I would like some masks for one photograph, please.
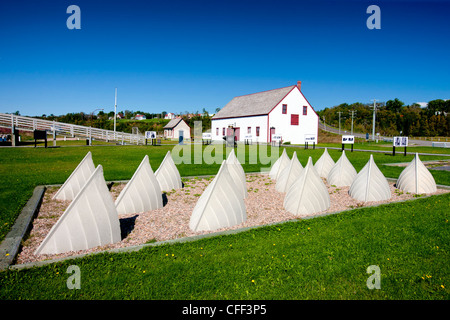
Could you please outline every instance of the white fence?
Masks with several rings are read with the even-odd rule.
[[[15,127],[15,129],[24,131],[45,130],[53,133],[55,131],[57,135],[64,135],[83,137],[97,140],[112,141],[135,144],[145,144],[145,137],[140,134],[133,134],[89,127],[45,120],[40,119],[9,114],[0,113],[0,127],[10,128]]]
[[[450,142],[432,142],[432,146],[435,147],[450,148]]]

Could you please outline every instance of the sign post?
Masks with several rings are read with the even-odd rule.
[[[145,131],[145,143],[147,146],[147,139],[151,139],[151,143],[152,145],[156,145],[156,131]]]
[[[343,152],[345,148],[345,144],[350,144],[351,146],[351,152],[353,152],[354,138],[354,136],[352,135],[342,135],[342,150]]]
[[[252,144],[252,138],[253,140],[252,134],[248,134],[244,136],[244,144],[248,145]]]
[[[282,136],[277,134],[272,134],[272,147],[275,147],[278,142],[278,146],[281,146]]]
[[[393,156],[395,156],[395,148],[398,147],[404,147],[404,156],[406,156],[407,149],[408,143],[408,137],[404,137],[398,136],[400,137],[393,137]]]
[[[37,140],[45,139],[45,148],[47,148],[47,134],[45,130],[34,130],[34,133],[35,147],[37,146]]]
[[[210,133],[202,133],[202,144],[206,144],[207,145],[211,144],[212,140],[212,134]]]
[[[316,135],[312,134],[305,134],[305,149],[308,149],[310,141],[313,145],[313,149],[315,149],[316,137]]]

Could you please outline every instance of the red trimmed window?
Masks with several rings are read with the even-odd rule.
[[[303,106],[303,115],[307,115],[307,106]]]
[[[251,134],[251,127],[248,127],[247,130],[247,134]]]
[[[287,104],[283,104],[282,107],[282,114],[287,114]]]
[[[291,125],[298,125],[299,123],[299,115],[297,114],[291,114]]]
[[[260,127],[256,127],[256,136],[259,137],[260,135]]]
[[[225,136],[225,128],[221,128],[224,129],[222,131],[222,135]]]
[[[220,135],[219,134],[219,129],[217,126],[216,131],[216,136]]]

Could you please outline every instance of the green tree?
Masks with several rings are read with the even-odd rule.
[[[404,102],[401,101],[397,98],[393,99],[395,100],[389,100],[385,103],[385,107],[386,109],[395,113],[399,113],[404,105]]]
[[[445,111],[446,107],[446,103],[444,100],[440,99],[436,99],[428,102],[427,111],[428,116],[431,116],[443,111]]]

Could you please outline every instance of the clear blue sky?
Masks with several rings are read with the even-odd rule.
[[[235,96],[288,86],[301,79],[303,92],[314,108],[318,110],[345,102],[369,102],[374,98],[381,101],[397,98],[408,103],[450,98],[450,1],[332,1],[238,0],[128,1],[41,0],[37,1],[2,1],[0,5],[0,112],[12,112],[19,110],[22,115],[63,114],[70,112],[89,112],[102,107],[106,112],[114,110],[114,88],[118,87],[118,109],[141,110],[145,112],[193,112],[205,108],[211,112],[223,106]],[[367,8],[372,3],[381,8],[381,30],[369,30],[366,26]],[[73,3],[81,8],[81,30],[68,30],[66,8]]]

